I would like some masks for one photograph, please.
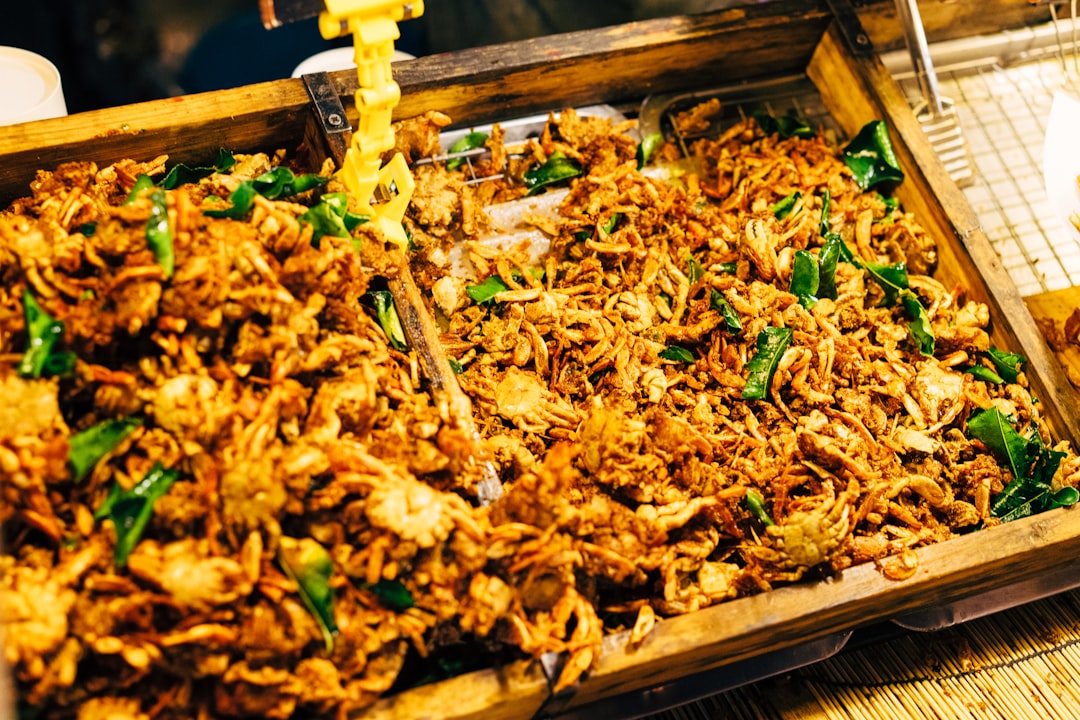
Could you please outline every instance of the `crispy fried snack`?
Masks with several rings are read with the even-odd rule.
[[[0,214],[0,521],[0,620],[21,700],[52,718],[343,717],[463,656],[486,663],[556,652],[567,656],[555,688],[573,685],[595,660],[606,632],[629,629],[638,643],[657,619],[875,560],[894,578],[912,571],[912,549],[996,522],[990,509],[1012,472],[965,430],[973,413],[995,407],[1051,444],[1022,376],[998,385],[966,372],[988,347],[988,310],[933,281],[934,243],[910,216],[859,189],[826,137],[781,139],[746,121],[692,147],[699,172],[668,183],[641,174],[625,127],[565,111],[519,153],[507,153],[497,127],[472,171],[501,177],[478,185],[440,163],[419,166],[410,217],[413,273],[441,302],[432,305],[506,492],[493,506],[479,507],[453,462],[457,432],[427,391],[414,354],[402,349],[373,295],[405,260],[348,209],[333,180],[279,174],[281,157],[237,156],[234,165],[167,187],[140,178],[161,176],[167,162],[73,163],[39,173],[31,194]],[[525,175],[551,159],[579,169],[556,216],[529,219],[551,236],[551,250],[537,268],[525,247],[493,248],[482,207],[526,194]],[[868,276],[867,263],[903,263],[937,342],[931,355],[920,351],[905,315]],[[823,223],[862,259],[836,260],[834,292],[795,293],[796,265],[823,252],[822,206],[826,189],[832,201]],[[443,120],[428,118],[401,135],[427,153]],[[1075,486],[1080,459],[1061,445],[1055,486]],[[460,247],[477,277],[460,278],[449,258]],[[491,276],[501,283],[481,301],[466,288]],[[775,353],[762,374],[762,337],[776,337]],[[772,208],[799,191],[784,217]]]
[[[915,218],[874,191],[863,191],[827,134],[787,138],[764,131],[754,118],[731,122],[719,137],[697,140],[690,147],[692,173],[663,181],[637,171],[634,142],[609,121],[565,111],[519,153],[533,165],[560,153],[582,164],[553,222],[539,223],[553,249],[536,268],[526,247],[510,246],[465,222],[429,228],[423,216],[413,215],[413,241],[434,257],[449,234],[463,244],[476,277],[463,283],[446,264],[426,263],[426,277],[445,316],[444,344],[463,368],[459,381],[475,402],[478,423],[503,468],[509,490],[491,520],[544,527],[543,553],[530,560],[530,576],[513,583],[527,604],[537,576],[546,578],[545,596],[567,596],[550,588],[572,586],[611,624],[651,626],[650,616],[675,614],[874,560],[890,578],[910,577],[918,565],[913,549],[1008,520],[1001,494],[1026,469],[1010,467],[967,422],[985,413],[1001,413],[1035,446],[1052,445],[1021,371],[1002,379],[990,371],[989,309],[933,279],[937,247]],[[1080,460],[1065,442],[1049,489],[1076,487]],[[454,219],[469,217],[469,196],[461,196]],[[716,115],[711,105],[675,119]],[[669,144],[656,154],[669,159],[679,152]],[[446,184],[461,180],[430,168]],[[804,282],[808,258],[814,283]]]
[[[0,216],[1,457],[5,554],[0,557],[0,614],[22,701],[52,717],[100,717],[113,706],[132,705],[131,717],[243,716],[277,718],[330,713],[364,706],[392,687],[409,653],[426,654],[439,626],[467,626],[473,635],[486,635],[509,601],[490,591],[470,601],[469,585],[485,581],[487,520],[455,491],[455,475],[443,447],[456,439],[420,384],[415,358],[391,348],[366,296],[378,273],[392,274],[395,261],[361,224],[352,237],[313,236],[314,224],[298,220],[316,203],[312,192],[277,201],[258,195],[240,219],[211,217],[241,185],[271,170],[269,157],[249,156],[228,172],[161,192],[167,209],[175,265],[169,278],[148,242],[153,192],[127,199],[138,175],[163,169],[124,162],[104,169],[78,162],[39,175],[29,196]],[[58,347],[78,357],[70,372],[28,378],[19,373],[28,336],[23,306],[27,297],[63,327]],[[124,434],[84,467],[87,435],[111,422],[126,423]],[[156,467],[176,474],[165,491],[147,502]]]

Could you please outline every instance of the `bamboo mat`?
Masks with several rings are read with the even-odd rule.
[[[1080,600],[1080,591],[1072,591],[935,632],[900,632],[888,639],[847,649],[814,665],[651,716],[649,720],[893,720],[905,718],[929,718],[935,720],[970,719],[1080,718]]]

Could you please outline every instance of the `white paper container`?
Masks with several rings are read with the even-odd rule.
[[[60,74],[55,65],[47,59],[35,53],[15,47],[0,46],[0,125],[8,125],[36,120],[66,116],[67,111]]]
[[[1080,98],[1070,93],[1060,90],[1054,93],[1044,143],[1043,169],[1046,192],[1054,213],[1063,223],[1072,241],[1080,243],[1080,229],[1072,222],[1072,218],[1080,215],[1080,139]]]

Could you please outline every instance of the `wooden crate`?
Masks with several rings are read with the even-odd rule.
[[[696,16],[681,16],[423,58],[396,64],[395,75],[403,91],[398,118],[440,109],[461,126],[595,102],[635,103],[647,94],[723,86],[783,76],[804,75],[812,79],[835,123],[849,136],[874,118],[886,120],[907,178],[898,190],[899,199],[939,241],[938,279],[948,287],[957,285],[992,309],[992,344],[1027,355],[1032,388],[1057,439],[1080,440],[1080,400],[1046,345],[963,196],[940,165],[898,87],[874,55],[872,40],[848,0],[778,0]],[[850,568],[839,579],[783,588],[661,621],[639,647],[629,649],[625,635],[610,635],[592,672],[570,695],[553,699],[540,664],[524,661],[500,668],[479,671],[379,701],[363,717],[515,718],[589,705],[618,695],[655,688],[702,671],[747,661],[919,609],[933,608],[1013,587],[1026,588],[1037,578],[1063,576],[1080,549],[1080,511],[1057,510],[919,550],[919,570],[906,581],[888,581],[872,564]],[[313,117],[302,81],[291,79],[96,111],[0,129],[0,204],[24,194],[36,171],[73,158],[107,164],[126,157],[142,161],[167,152],[171,161],[202,165],[222,146],[239,152],[295,147],[312,134]],[[345,70],[330,76],[356,124],[351,98],[357,88],[355,74]],[[863,16],[885,28],[883,3],[872,2],[862,8]],[[1029,600],[1022,589],[1001,604]],[[1015,11],[1007,17],[1021,21],[1028,17]]]

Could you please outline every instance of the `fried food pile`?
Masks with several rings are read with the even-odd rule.
[[[495,127],[487,156],[468,171],[498,178],[478,184],[442,161],[416,166],[417,192],[406,224],[415,246],[407,260],[354,214],[326,166],[319,178],[285,172],[283,156],[236,156],[235,163],[165,184],[166,159],[104,167],[75,162],[39,174],[27,196],[0,214],[0,524],[0,619],[21,702],[51,718],[313,717],[352,713],[463,655],[496,662],[554,652],[566,657],[556,688],[574,684],[595,660],[605,634],[622,630],[638,642],[658,619],[874,560],[893,578],[914,572],[915,548],[999,522],[994,503],[1019,473],[966,427],[975,414],[997,410],[1032,443],[1052,445],[1022,373],[998,383],[971,368],[991,369],[987,309],[933,280],[934,243],[909,215],[859,187],[826,135],[784,138],[749,119],[691,147],[696,171],[665,181],[641,173],[637,143],[617,124],[564,111],[518,154],[508,154]],[[475,479],[461,461],[462,432],[429,393],[415,354],[391,336],[374,299],[406,261],[433,299],[431,306],[504,494],[488,507],[475,501]],[[492,243],[482,207],[525,196],[536,168],[555,159],[566,194],[556,217],[524,216],[550,239],[550,253]],[[904,262],[910,295],[923,310],[920,327],[871,274]],[[823,268],[828,243],[852,249],[812,289],[794,278],[809,254]],[[1078,456],[1064,444],[1054,446],[1053,491],[1077,485]],[[433,114],[398,132],[428,147],[446,119]],[[454,249],[465,258],[471,277],[458,272]]]
[[[1039,317],[1035,319],[1040,331],[1062,366],[1070,383],[1080,390],[1080,372],[1077,368],[1077,361],[1080,356],[1080,307],[1074,307],[1070,313],[1063,318]]]

